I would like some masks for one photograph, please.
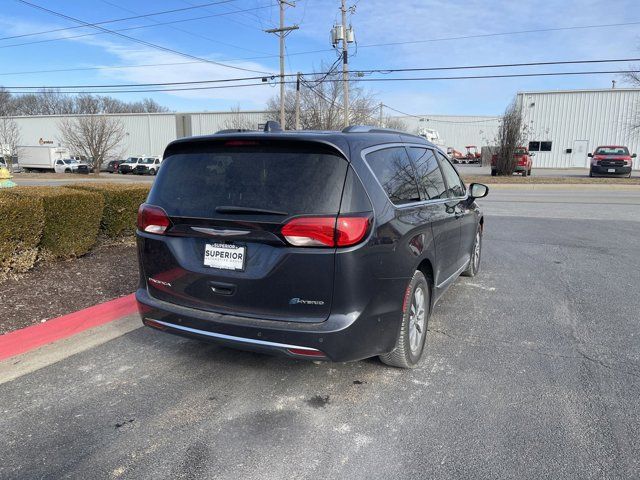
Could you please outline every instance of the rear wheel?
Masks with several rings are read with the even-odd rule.
[[[528,170],[523,170],[522,172],[522,176],[525,177],[526,177],[528,172],[526,171]]]
[[[497,175],[497,171],[496,169],[492,169],[491,172],[491,176],[495,176]]]
[[[380,360],[387,365],[402,368],[415,368],[419,362],[423,353],[430,310],[430,287],[423,273],[416,270],[408,286],[408,299],[403,316],[402,323],[394,349],[389,353],[380,355]]]
[[[470,256],[470,260],[469,265],[466,270],[462,272],[462,276],[473,277],[478,273],[480,264],[482,244],[482,232],[481,227],[479,224],[472,248]]]
[[[528,172],[528,176],[531,176],[531,169],[529,169]]]
[[[149,172],[149,174],[153,176],[156,175],[156,171],[155,169],[151,169]]]

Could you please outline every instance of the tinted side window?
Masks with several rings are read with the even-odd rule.
[[[397,205],[421,200],[418,189],[413,168],[410,162],[404,147],[393,147],[372,152],[366,155],[366,159],[378,180],[392,202]]]
[[[435,157],[434,153],[431,149],[415,147],[409,149],[411,158],[416,166],[418,182],[428,199],[437,199],[446,197],[446,188],[442,174]]]
[[[439,162],[440,162],[443,174],[445,178],[447,186],[447,197],[460,197],[465,195],[465,187],[453,166],[450,163],[444,156],[438,153]]]

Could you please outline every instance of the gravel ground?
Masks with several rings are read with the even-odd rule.
[[[104,242],[83,257],[62,261],[42,263],[29,272],[0,281],[0,334],[45,321],[49,319],[131,293],[135,290],[137,282],[137,261],[135,244],[131,239],[120,243]]]

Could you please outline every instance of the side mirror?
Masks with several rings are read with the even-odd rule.
[[[631,158],[636,158],[637,157],[636,153],[633,153],[631,156]]]
[[[531,153],[530,151],[529,156],[532,157],[536,156],[536,154],[532,152]]]
[[[591,157],[592,159],[593,155],[592,153],[588,153],[588,155],[587,155],[590,159]]]
[[[486,185],[478,183],[472,183],[469,188],[469,196],[474,199],[486,197],[489,193],[489,189]]]

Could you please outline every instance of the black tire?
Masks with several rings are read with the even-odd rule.
[[[422,272],[416,270],[409,284],[409,302],[403,315],[402,321],[395,347],[391,352],[379,356],[380,360],[387,365],[400,368],[415,368],[421,359],[423,354],[430,312],[431,298],[431,291],[430,286]],[[419,296],[422,296],[422,310],[415,307],[420,303]],[[420,311],[422,311],[422,321],[419,320]]]
[[[64,173],[71,173],[71,170],[67,168],[68,169],[65,169]]]
[[[528,176],[531,176],[531,169],[529,169],[528,172]]]
[[[527,177],[527,171],[525,170],[522,171],[522,176],[525,177]]]
[[[471,250],[470,255],[470,260],[469,265],[465,271],[463,271],[461,275],[468,277],[472,277],[476,276],[479,271],[481,257],[482,247],[482,229],[479,224],[477,231]]]
[[[590,168],[589,177],[594,177],[593,170],[592,171]]]
[[[154,169],[150,169],[149,174],[153,176],[157,175],[156,174],[156,170]]]
[[[497,171],[496,169],[492,169],[491,172],[491,176],[495,176],[497,175]]]

